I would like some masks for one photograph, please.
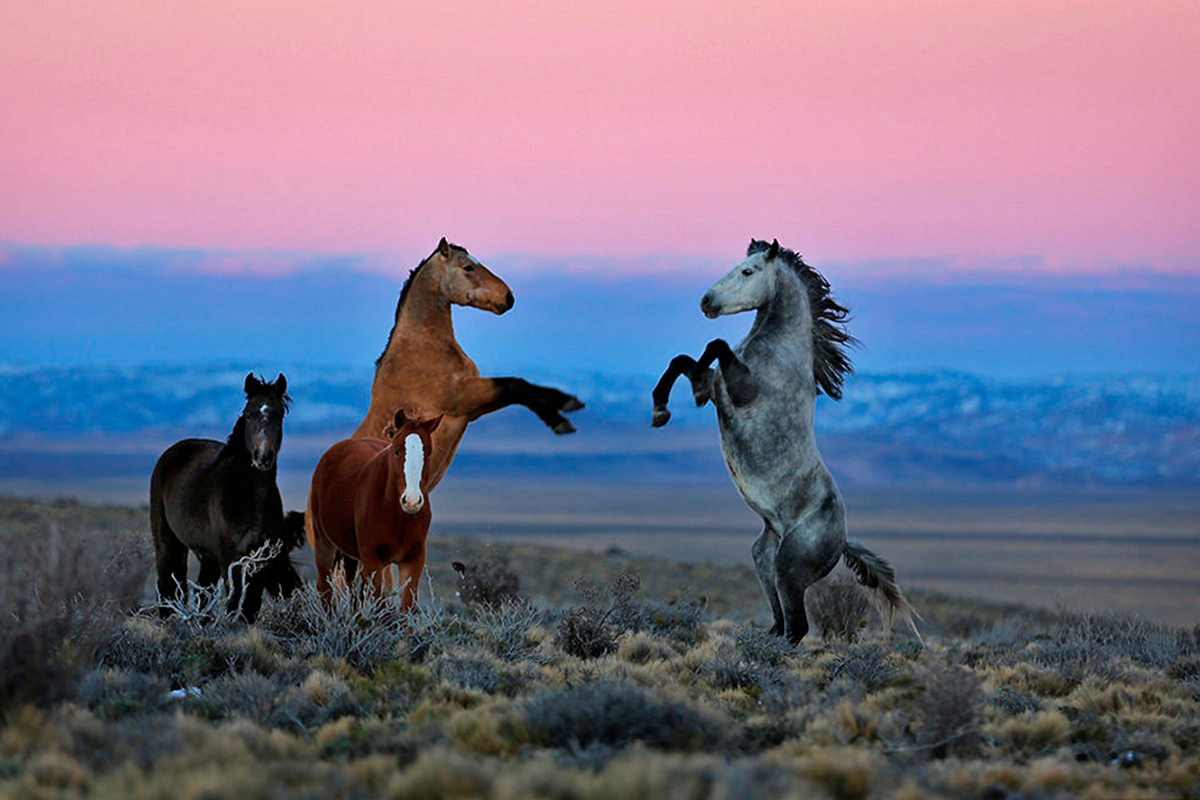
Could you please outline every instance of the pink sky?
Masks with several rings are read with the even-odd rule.
[[[1035,253],[1053,264],[1200,264],[1200,3],[1109,0],[965,3],[912,0],[703,4],[608,0],[583,11],[574,3],[349,2],[40,0],[6,5],[0,19],[0,240],[23,243],[140,245],[424,254],[442,233],[480,253],[633,257],[644,255],[730,256],[752,235],[776,237],[819,261],[930,257],[990,260]]]

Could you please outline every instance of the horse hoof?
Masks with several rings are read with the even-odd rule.
[[[552,427],[553,432],[557,435],[563,435],[573,433],[576,431],[575,427],[568,421],[565,420]]]
[[[652,427],[662,427],[668,422],[671,416],[670,411],[665,408],[655,408],[652,415],[651,423]]]
[[[585,404],[577,398],[573,396],[568,396],[568,398],[563,404],[559,410],[566,413],[577,411],[584,408]]]

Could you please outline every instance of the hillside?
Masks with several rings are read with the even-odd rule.
[[[126,611],[144,600],[147,559],[142,511],[4,500],[0,502],[0,679],[0,797],[56,797],[675,798],[1200,797],[1200,633],[1109,615],[1049,614],[913,591],[924,641],[900,632],[884,637],[859,590],[839,578],[828,582],[808,602],[815,631],[795,649],[757,627],[764,606],[750,571],[634,558],[621,552],[587,553],[441,537],[430,556],[432,587],[418,616],[400,620],[388,607],[341,604],[325,613],[308,590],[268,606],[256,625],[192,613],[162,621],[155,613]],[[516,579],[522,600],[489,607],[477,601],[511,590]],[[460,584],[447,563],[456,557],[470,566],[473,581]]]

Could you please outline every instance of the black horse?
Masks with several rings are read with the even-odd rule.
[[[253,574],[245,588],[242,614],[252,622],[260,607],[263,590],[287,597],[301,582],[288,554],[303,541],[303,514],[290,514],[285,518],[276,481],[276,461],[282,438],[283,419],[290,404],[285,377],[281,373],[273,384],[250,375],[245,380],[246,405],[226,442],[204,439],[185,439],[174,444],[161,455],[150,479],[150,518],[157,563],[159,597],[166,599],[186,590],[187,556],[189,548],[200,560],[199,586],[211,586],[227,574],[232,564],[267,542],[278,541],[283,545],[278,555]],[[244,580],[240,569],[233,570],[230,610],[239,607]]]

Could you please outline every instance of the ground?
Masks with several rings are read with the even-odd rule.
[[[4,500],[0,503],[0,605],[0,797],[197,798],[219,797],[526,798],[981,797],[1200,798],[1200,630],[1174,628],[1119,615],[1036,611],[914,591],[910,599],[923,616],[920,639],[899,630],[886,635],[859,590],[844,578],[831,580],[810,599],[813,633],[796,649],[764,631],[765,605],[751,571],[632,556],[618,550],[596,553],[442,537],[431,540],[431,586],[417,615],[402,618],[390,603],[357,603],[349,592],[326,611],[308,589],[268,605],[251,626],[194,597],[167,620],[147,608],[145,513],[136,509]],[[466,580],[451,568],[462,561]]]

